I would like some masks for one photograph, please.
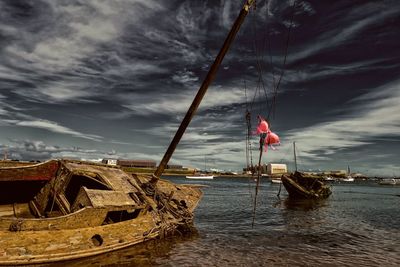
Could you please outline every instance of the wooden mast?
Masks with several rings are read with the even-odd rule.
[[[241,11],[224,42],[224,43],[215,60],[202,84],[197,93],[193,101],[180,125],[176,133],[163,157],[157,169],[153,175],[150,182],[154,184],[157,182],[160,176],[163,172],[165,168],[183,135],[192,118],[197,110],[210,84],[214,79],[221,63],[223,59],[241,26],[251,7],[255,2],[255,0],[246,0],[246,2],[241,10]]]

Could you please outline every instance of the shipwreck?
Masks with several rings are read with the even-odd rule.
[[[50,262],[73,259],[107,252],[122,248],[177,231],[186,231],[193,221],[193,212],[203,194],[198,188],[186,185],[177,185],[162,179],[152,188],[145,186],[150,177],[138,175],[130,175],[116,167],[77,161],[52,160],[44,163],[20,167],[5,167],[0,169],[0,179],[2,195],[0,210],[0,264],[20,264]],[[15,183],[22,189],[23,195],[13,190]]]
[[[297,171],[289,175],[282,175],[281,180],[284,186],[288,193],[290,198],[297,199],[323,199],[327,198],[331,195],[332,191],[331,191],[330,187],[323,182],[323,178],[318,176],[308,175]]]

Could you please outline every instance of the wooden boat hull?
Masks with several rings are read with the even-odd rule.
[[[195,186],[174,184],[165,180],[159,180],[155,187],[149,187],[148,182],[152,177],[141,175],[129,175],[116,167],[110,167],[103,165],[70,161],[57,161],[59,168],[53,178],[27,203],[13,204],[11,199],[7,204],[3,199],[0,205],[0,265],[18,265],[52,263],[96,255],[120,249],[153,239],[190,229],[193,225],[193,213],[202,195],[201,190]]]
[[[15,265],[41,263],[47,263],[68,260],[101,254],[133,245],[155,238],[160,235],[159,231],[150,231],[156,228],[155,222],[152,218],[152,214],[145,215],[140,223],[131,221],[127,221],[111,225],[85,228],[60,230],[36,231],[23,231],[11,233],[4,231],[0,232],[0,256],[0,265]]]
[[[331,191],[329,187],[325,185],[319,180],[309,181],[303,179],[313,179],[311,178],[305,178],[301,176],[298,172],[297,175],[283,175],[281,179],[284,186],[289,195],[290,198],[299,199],[321,199],[329,197]]]
[[[5,166],[5,161],[1,164],[6,167],[1,167],[0,176],[0,181],[48,181],[54,177],[59,167],[59,161],[55,160],[51,160],[46,162],[34,164],[35,163],[11,162]]]

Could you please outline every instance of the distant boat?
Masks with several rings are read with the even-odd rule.
[[[212,175],[201,174],[197,174],[197,175],[186,176],[187,179],[197,179],[210,180],[214,179],[214,176]]]
[[[290,198],[297,199],[320,199],[327,198],[332,193],[330,187],[324,183],[322,177],[310,175],[305,174],[297,171],[297,166],[296,149],[295,142],[293,142],[294,156],[296,171],[289,175],[285,174],[281,176],[281,181],[289,195]]]
[[[261,177],[266,178],[267,178],[272,182],[270,183],[276,184],[280,184],[281,182],[282,184],[281,179],[280,177],[276,177],[266,174],[261,174]]]
[[[351,176],[350,168],[348,165],[348,170],[346,178],[342,179],[342,181],[347,182],[354,182],[355,179]]]
[[[208,175],[205,173],[194,173],[193,175],[189,175],[185,177],[188,179],[197,179],[210,180],[214,178],[214,176],[212,175]],[[206,173],[207,168],[206,161],[206,157],[204,157],[204,169]]]
[[[274,184],[281,184],[282,182],[281,178],[271,178],[271,183]]]
[[[323,177],[324,181],[328,181],[328,182],[332,181],[336,181],[334,180],[336,179],[331,176],[325,176]]]
[[[330,187],[322,182],[320,177],[313,176],[304,174],[299,172],[294,173],[289,175],[283,175],[281,179],[284,186],[288,193],[290,198],[299,199],[321,199],[329,197],[331,191]]]
[[[355,179],[349,175],[348,176],[347,175],[345,179],[344,177],[341,181],[348,182],[354,182]]]
[[[390,179],[383,179],[379,181],[379,184],[382,185],[400,185],[400,179],[397,179],[394,178]]]

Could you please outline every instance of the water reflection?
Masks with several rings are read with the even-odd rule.
[[[170,236],[166,238],[162,239],[149,240],[149,241],[123,249],[96,256],[48,265],[46,266],[70,266],[74,267],[89,266],[110,266],[108,267],[117,266],[155,266],[159,260],[163,259],[167,260],[171,251],[182,244],[196,240],[199,236],[198,231],[194,228],[191,233],[187,233],[180,235]]]
[[[317,209],[322,207],[327,206],[327,199],[320,199],[322,200],[314,199],[300,199],[286,198],[283,203],[284,203],[285,208],[291,210],[297,210],[308,211]]]

